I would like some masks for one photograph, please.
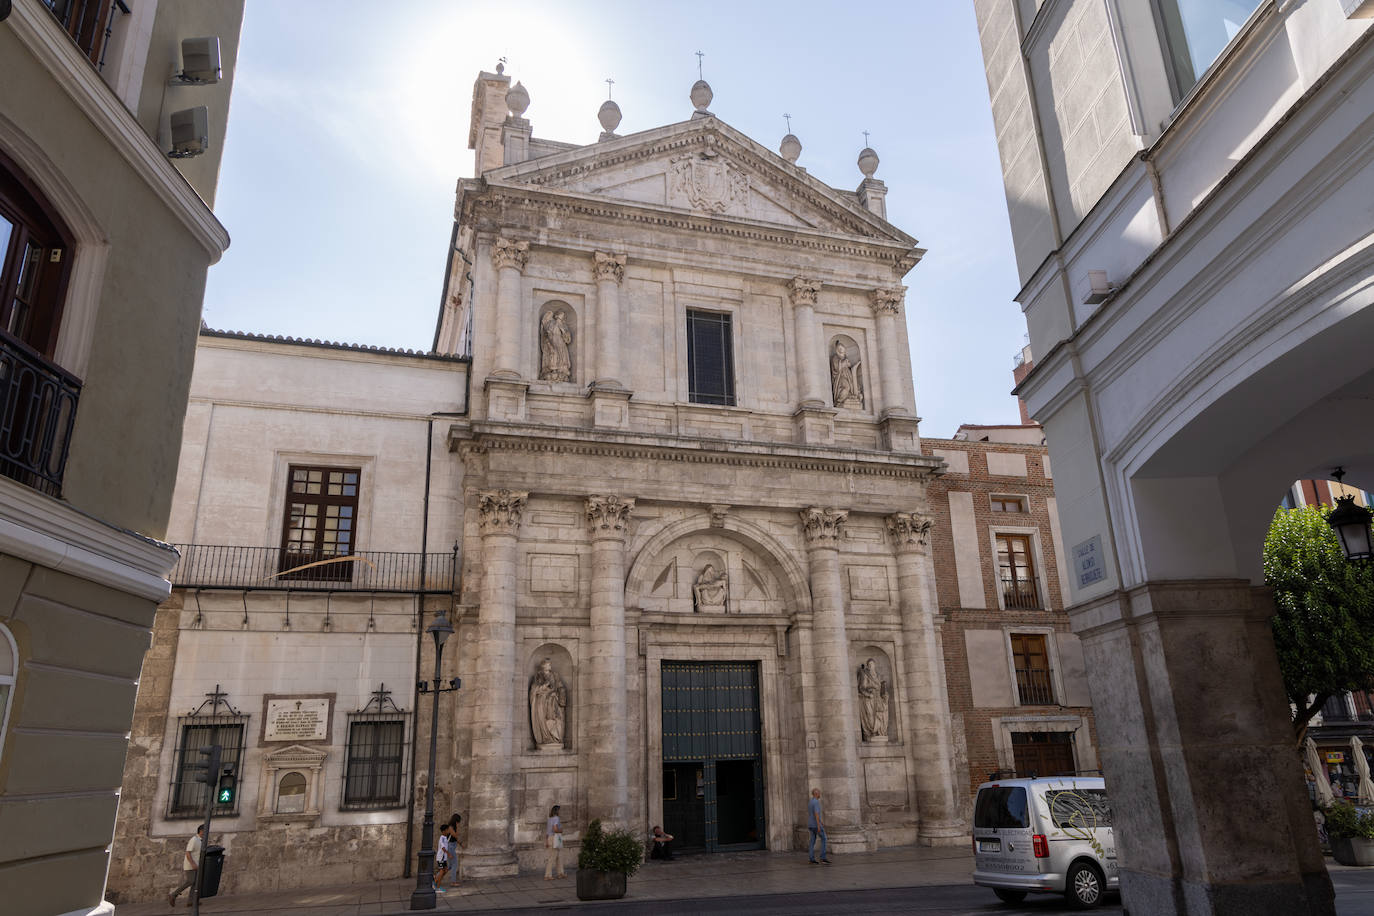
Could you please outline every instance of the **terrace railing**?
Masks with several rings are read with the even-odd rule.
[[[253,547],[193,544],[175,545],[182,555],[170,578],[178,588],[295,591],[331,591],[450,594],[456,585],[456,553],[416,553],[365,551],[342,556],[284,550],[278,547]]]

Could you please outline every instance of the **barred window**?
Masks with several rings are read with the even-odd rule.
[[[342,805],[343,809],[369,809],[398,807],[403,804],[403,788],[406,771],[408,716],[357,713],[350,716],[344,794]]]
[[[283,530],[281,571],[295,570],[305,565],[352,554],[358,513],[360,469],[292,465],[289,469],[289,481]],[[349,581],[352,577],[352,562],[327,563],[291,573],[288,578],[324,581]]]
[[[690,402],[733,406],[735,402],[732,345],[732,317],[728,314],[691,310],[686,313],[687,325],[688,393]]]
[[[192,769],[194,765],[207,763],[207,757],[198,751],[219,743],[222,747],[221,767],[233,766],[240,784],[244,781],[240,767],[247,716],[231,715],[194,716],[180,717],[178,728],[178,744],[175,752],[173,781],[169,795],[168,816],[172,818],[199,818],[204,817],[209,787],[196,778],[205,771]],[[232,804],[214,806],[214,815],[237,815],[240,793],[236,792]]]

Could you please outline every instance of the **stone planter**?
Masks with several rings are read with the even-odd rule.
[[[1350,866],[1374,866],[1374,840],[1361,838],[1353,838],[1344,837],[1329,839],[1333,856],[1339,864]]]
[[[619,899],[625,896],[627,888],[627,875],[623,872],[609,872],[581,869],[576,871],[576,887],[577,897],[581,900]]]

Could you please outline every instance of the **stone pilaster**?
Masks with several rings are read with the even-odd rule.
[[[869,846],[861,824],[858,751],[860,733],[850,675],[850,658],[838,548],[848,511],[810,506],[799,513],[808,548],[812,605],[813,656],[815,692],[820,714],[818,737],[820,778],[827,829],[831,846],[838,851],[861,851]]]
[[[1259,913],[1329,916],[1334,913],[1332,886],[1318,844],[1270,629],[1273,604],[1266,591],[1253,589],[1247,580],[1152,581],[1068,609],[1074,630],[1081,636],[1096,715],[1100,757],[1108,786],[1129,786],[1141,804],[1113,807],[1114,827],[1121,857],[1121,888],[1133,911],[1182,916],[1224,916]],[[1258,799],[1264,799],[1262,815],[1246,816]]]
[[[819,280],[797,277],[788,282],[787,289],[793,309],[795,330],[795,360],[797,368],[797,381],[800,401],[794,416],[797,440],[803,444],[826,445],[834,443],[834,417],[837,411],[827,405],[822,358],[823,346],[818,330],[815,309],[821,284]]]
[[[529,242],[497,238],[492,249],[492,260],[498,274],[497,313],[498,346],[492,375],[501,378],[520,379],[519,362],[521,323],[521,276],[528,258]]]
[[[886,518],[886,526],[894,546],[898,579],[899,605],[903,636],[909,730],[908,741],[915,767],[917,809],[920,820],[918,839],[924,846],[965,842],[967,827],[960,822],[952,768],[952,748],[947,691],[940,660],[940,644],[935,630],[932,581],[933,570],[928,549],[928,537],[933,521],[914,513],[896,513]]]
[[[623,365],[622,361],[620,291],[627,261],[627,255],[596,251],[594,255],[594,272],[597,290],[597,318],[596,361],[597,375],[588,392],[593,404],[593,425],[597,427],[624,429],[629,427],[629,401],[631,394],[622,381]]]
[[[628,826],[629,810],[628,715],[626,692],[625,552],[628,523],[635,500],[611,495],[587,497],[586,512],[592,543],[592,567],[588,677],[584,735],[586,741],[588,769],[588,821],[600,817],[605,825]]]
[[[482,539],[482,576],[478,622],[475,688],[473,695],[472,750],[468,849],[463,866],[465,873],[474,876],[516,875],[518,869],[512,843],[511,785],[515,735],[514,702],[512,673],[515,669],[515,611],[518,531],[528,494],[506,490],[488,490],[478,492],[479,523]]]
[[[883,393],[882,416],[897,415],[910,416],[911,411],[905,406],[900,354],[900,335],[898,325],[904,293],[903,287],[873,289],[871,302],[876,318],[880,376]]]

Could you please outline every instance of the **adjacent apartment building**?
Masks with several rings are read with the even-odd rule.
[[[135,694],[156,606],[167,597],[176,553],[162,541],[167,527],[206,274],[230,242],[212,210],[243,6],[234,0],[59,2],[16,0],[0,12],[0,902],[0,909],[17,916],[103,913],[106,873]],[[180,152],[202,151],[172,160],[171,118],[192,108],[193,136],[183,137]],[[182,38],[217,38],[218,58],[182,60]]]

